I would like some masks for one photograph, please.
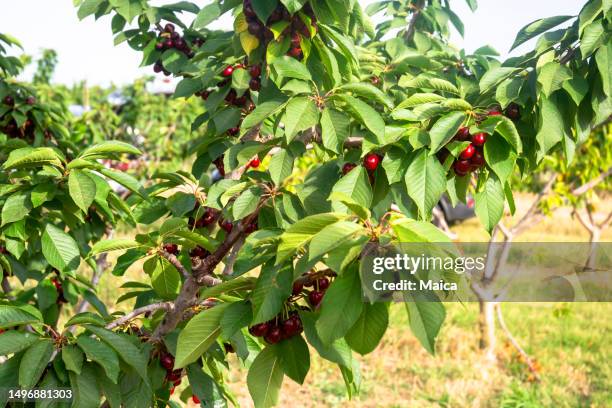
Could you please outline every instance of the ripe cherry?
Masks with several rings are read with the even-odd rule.
[[[175,255],[179,252],[177,244],[165,244],[163,247],[164,250],[169,253]]]
[[[302,54],[302,52],[301,48],[297,47],[294,47],[290,49],[289,54],[291,56],[297,58]]]
[[[163,367],[167,370],[173,370],[174,364],[174,360],[171,355],[165,354],[161,357],[160,361],[162,366]]]
[[[478,146],[483,146],[485,143],[487,138],[487,134],[485,133],[478,133],[473,136],[472,141],[473,145]]]
[[[473,168],[477,168],[481,167],[485,164],[485,160],[483,155],[480,151],[476,151],[470,160],[470,163]]]
[[[329,279],[325,277],[323,277],[319,279],[318,278],[317,283],[318,287],[320,291],[324,291],[329,287],[330,283]]]
[[[380,162],[380,158],[377,154],[371,153],[370,153],[365,156],[364,161],[364,166],[367,170],[374,171],[378,166]]]
[[[250,327],[249,328],[249,333],[254,336],[257,337],[262,337],[266,335],[270,329],[270,327],[269,323],[265,322],[263,322]]]
[[[164,49],[164,42],[157,42],[155,46],[156,50],[160,51]]]
[[[260,163],[260,159],[257,157],[256,157],[250,161],[248,165],[250,167],[255,168],[259,167]]]
[[[228,128],[227,134],[231,136],[235,136],[239,134],[240,132],[240,128],[238,127],[234,127],[229,129]]]
[[[321,302],[324,296],[324,292],[318,291],[314,291],[310,292],[308,297],[310,302],[312,306],[316,308]]]
[[[206,258],[209,254],[207,250],[200,246],[196,247],[190,251],[190,257],[198,258],[202,259]]]
[[[4,104],[9,106],[13,106],[15,102],[13,97],[9,95],[7,95],[6,97],[5,95],[4,101],[3,99]]]
[[[167,48],[173,48],[174,44],[174,41],[171,39],[166,39],[164,42],[164,47]]]
[[[497,109],[493,109],[488,112],[488,116],[498,116],[502,115],[502,112]]]
[[[249,82],[249,88],[253,91],[259,91],[261,87],[261,83],[259,79],[257,78],[252,78]]]
[[[269,331],[264,337],[265,341],[269,343],[270,344],[275,344],[279,342],[282,338],[282,333],[280,328],[278,327],[274,327],[269,330]]]
[[[166,377],[169,382],[173,382],[173,383],[181,379],[182,370],[176,370],[169,372]]]
[[[175,45],[177,49],[184,49],[184,48],[186,45],[185,41],[181,38],[179,38],[175,41]]]
[[[28,96],[26,100],[26,104],[30,105],[34,105],[36,102],[36,98],[33,96]]]
[[[462,176],[466,175],[469,171],[471,166],[469,160],[460,160],[456,162],[455,161],[454,167],[455,173],[460,176]]]
[[[226,233],[230,233],[231,232],[233,228],[233,224],[231,221],[223,219],[219,219],[219,222],[218,222],[221,229],[223,229]]]
[[[282,322],[282,332],[286,338],[291,337],[299,333],[302,328],[301,321],[297,315],[293,315]]]
[[[342,174],[345,175],[349,173],[350,171],[356,167],[356,164],[352,163],[345,163],[342,168]]]
[[[298,281],[296,281],[293,283],[292,290],[292,295],[295,296],[299,295],[303,289],[304,286],[302,282]]]
[[[129,168],[129,163],[125,162],[121,162],[117,164],[117,169],[124,172],[128,170]]]
[[[5,331],[4,329],[0,329],[0,335],[6,332]]]
[[[222,72],[222,76],[226,77],[230,77],[232,74],[234,70],[234,67],[230,65],[228,65]]]
[[[170,390],[170,395],[173,395],[175,391],[175,387],[173,386]]]
[[[258,224],[257,220],[252,221],[252,222],[245,226],[244,232],[247,234],[249,234],[257,230],[258,228]]]
[[[196,404],[200,404],[201,401],[200,400],[196,395],[192,395],[192,401]]]
[[[470,136],[470,134],[469,127],[461,127],[456,134],[456,139],[460,141],[469,140]]]
[[[175,26],[173,24],[169,23],[165,25],[164,30],[165,32],[169,33],[173,33],[175,30]]]
[[[261,70],[261,65],[257,64],[258,65],[254,65],[249,68],[249,72],[251,77],[256,78],[260,76],[262,71]]]
[[[293,47],[299,48],[300,46],[301,37],[300,37],[299,33],[294,33],[291,38],[291,42]]]
[[[514,121],[519,120],[521,116],[520,111],[520,106],[515,103],[510,103],[506,109],[505,111],[505,115],[510,119]]]
[[[466,149],[462,151],[460,155],[460,158],[465,160],[469,159],[473,156],[476,151],[476,149],[474,145],[471,144],[465,148]]]

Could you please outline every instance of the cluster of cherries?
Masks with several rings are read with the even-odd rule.
[[[185,38],[177,32],[174,25],[168,22],[158,36],[158,41],[155,46],[156,50],[162,52],[167,50],[174,49],[184,53],[190,59],[194,57],[195,53]],[[156,74],[162,72],[168,77],[171,73],[166,69],[165,69],[160,59],[154,65],[153,69]],[[191,41],[191,45],[198,48],[204,44],[205,40],[200,38],[197,38]]]
[[[461,127],[455,136],[455,140],[462,141],[466,141],[471,140],[471,144],[466,147],[460,154],[458,159],[453,163],[453,169],[458,176],[463,176],[482,167],[485,163],[485,161],[482,149],[487,139],[487,133],[478,133],[471,135],[468,127]]]
[[[290,23],[283,33],[283,36],[290,36],[291,40],[291,47],[288,53],[291,57],[299,58],[303,57],[300,40],[300,35],[306,37],[310,37],[310,29],[298,15],[291,16],[291,15],[282,3],[278,3],[277,7],[274,9],[265,24],[258,18],[252,4],[252,0],[244,0],[243,5],[243,10],[248,26],[248,32],[256,37],[261,41],[265,43],[270,41],[275,37],[269,27],[281,21],[286,21]],[[312,26],[315,31],[317,31],[316,18],[310,4],[306,4],[302,10],[304,13],[310,17]]]
[[[181,384],[181,379],[183,374],[183,370],[179,369],[175,370],[174,367],[175,360],[173,356],[166,352],[162,352],[160,356],[160,363],[166,371],[165,381],[172,384],[170,391],[171,396],[174,393],[175,387]]]
[[[297,311],[290,311],[288,319],[283,319],[280,315],[267,322],[260,323],[249,327],[249,333],[256,337],[263,337],[266,342],[270,344],[275,344],[282,340],[287,339],[300,334],[303,330],[303,325]]]
[[[367,153],[363,160],[363,167],[367,170],[370,183],[373,184],[374,182],[374,173],[380,164],[383,158],[382,154],[374,153]],[[342,170],[342,174],[346,175],[358,165],[348,162],[343,165]]]
[[[10,138],[16,138],[33,140],[35,128],[35,124],[32,118],[28,117],[21,127],[17,125],[17,122],[7,113],[0,117],[0,123],[4,122],[5,118],[9,118],[6,124],[0,128],[0,130]],[[2,103],[11,108],[15,108],[16,100],[12,95],[8,95],[3,98]],[[28,96],[22,101],[26,104],[31,106],[36,103],[36,98],[33,96]],[[45,136],[49,138],[49,133],[45,131]]]

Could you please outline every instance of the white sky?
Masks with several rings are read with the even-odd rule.
[[[71,0],[0,0],[4,3],[0,17],[0,32],[11,34],[22,42],[25,51],[36,58],[44,48],[53,48],[59,53],[59,62],[53,81],[68,84],[87,79],[89,84],[125,84],[142,75],[151,73],[151,69],[139,69],[140,55],[125,44],[115,47],[110,27],[110,19],[106,17],[96,21],[91,16],[79,22]],[[535,19],[555,15],[577,15],[584,1],[580,0],[479,0],[478,10],[472,14],[464,0],[451,0],[453,9],[463,21],[465,26],[465,39],[455,34],[452,41],[459,47],[463,46],[468,52],[489,43],[505,57],[519,29]],[[516,50],[511,55],[527,50],[533,44],[527,43]],[[170,3],[174,0],[150,0],[151,4]],[[198,5],[208,4],[209,0],[191,0]],[[375,0],[359,0],[365,6]],[[230,25],[229,20],[220,22],[222,27]]]

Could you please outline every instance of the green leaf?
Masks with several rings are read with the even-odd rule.
[[[540,127],[536,136],[536,140],[540,148],[539,157],[540,157],[547,153],[559,142],[562,140],[563,136],[566,132],[564,120],[563,116],[558,107],[558,100],[554,94],[549,98],[542,98],[540,105]]]
[[[78,170],[74,170],[70,172],[68,179],[69,192],[71,197],[77,206],[85,213],[87,213],[96,196],[96,184],[85,172]]]
[[[93,333],[117,353],[125,363],[134,368],[137,374],[148,384],[147,369],[147,357],[130,341],[126,338],[113,332],[100,327],[89,325],[85,326],[85,328]]]
[[[293,275],[293,268],[291,264],[274,265],[270,262],[263,266],[252,294],[253,316],[253,324],[257,323],[264,322],[273,318],[280,312],[285,301],[290,296],[292,287]]]
[[[502,186],[499,179],[493,174],[491,174],[480,190],[475,195],[475,211],[486,230],[490,233],[500,220],[503,215],[504,207],[504,194]]]
[[[255,211],[261,197],[261,190],[257,187],[252,187],[242,192],[234,202],[232,209],[233,209],[233,215],[234,219],[239,220],[247,216]]]
[[[270,173],[271,178],[273,182],[277,187],[282,186],[285,180],[292,174],[294,163],[295,158],[288,149],[281,149],[278,153],[274,155],[270,161],[268,169]]]
[[[6,356],[10,354],[17,353],[28,348],[33,344],[39,340],[38,336],[34,334],[25,332],[21,332],[14,330],[8,330],[1,334],[0,335],[0,356]]]
[[[130,154],[139,155],[141,154],[140,150],[129,144],[121,141],[109,140],[111,141],[105,141],[88,148],[81,153],[78,157],[82,158],[103,157],[111,157],[115,154]]]
[[[97,242],[92,248],[89,255],[91,257],[95,256],[101,253],[113,251],[118,250],[125,250],[142,246],[141,244],[135,241],[127,239],[111,239]]]
[[[602,10],[602,0],[591,0],[586,2],[579,15],[579,36],[581,36],[586,26],[588,26],[599,14]]]
[[[109,0],[110,3],[115,7],[118,14],[122,16],[130,24],[134,18],[141,14],[144,10],[140,0]]]
[[[7,198],[2,208],[2,222],[1,226],[24,219],[29,213],[32,208],[29,192],[18,191]]]
[[[418,221],[407,218],[402,218],[393,221],[391,225],[397,237],[398,241],[403,243],[414,242],[418,243],[423,242],[441,243],[446,242],[451,242],[449,237],[430,222]]]
[[[481,93],[485,93],[490,90],[510,76],[520,70],[513,67],[495,67],[485,73],[480,80],[479,86]]]
[[[101,6],[105,1],[103,0],[84,0],[81,4],[77,13],[78,19],[82,20],[90,15],[95,13]]]
[[[294,14],[298,11],[301,10],[304,5],[307,1],[308,0],[281,0],[281,3],[283,3],[289,12],[289,13],[293,15]]]
[[[602,81],[602,87],[605,94],[608,98],[612,98],[612,69],[609,67],[612,66],[612,42],[608,42],[606,46],[599,49],[595,57],[596,61]],[[582,93],[582,97],[586,94],[586,90]],[[582,98],[576,102],[577,106]],[[588,91],[588,86],[586,88]]]
[[[255,12],[261,21],[266,22],[278,4],[278,0],[252,0],[252,5]]]
[[[336,278],[327,291],[320,306],[321,314],[316,324],[316,328],[321,341],[325,344],[330,344],[335,340],[344,336],[359,318],[363,306],[362,297],[361,286],[358,272],[356,268],[352,268]]]
[[[84,356],[82,351],[77,347],[73,345],[68,345],[63,347],[61,353],[63,361],[67,369],[76,373],[81,374],[83,364]]]
[[[522,153],[522,142],[519,134],[516,128],[514,123],[508,118],[504,116],[501,116],[495,130],[511,145],[515,152],[519,154]]]
[[[285,132],[287,141],[289,142],[300,132],[315,126],[319,121],[319,111],[312,99],[304,96],[292,98],[287,104],[283,121],[285,125]]]
[[[361,232],[364,232],[364,228],[359,224],[349,221],[339,221],[339,222],[326,226],[312,238],[309,248],[309,259],[313,260],[327,253],[356,235]]]
[[[85,353],[88,359],[98,363],[104,370],[107,376],[112,382],[116,384],[118,380],[120,371],[119,360],[117,355],[113,349],[104,343],[87,336],[79,336],[77,339],[77,344]]]
[[[345,337],[350,347],[354,350],[363,355],[370,353],[376,348],[383,336],[388,326],[388,311],[387,306],[383,303],[377,303],[371,304],[365,303],[361,314],[356,322],[347,333]]]
[[[191,319],[180,333],[178,339],[175,363],[175,369],[182,368],[196,361],[214,343],[221,332],[220,322],[223,314],[231,303],[222,303],[201,312]]]
[[[326,226],[346,218],[347,214],[335,213],[323,213],[309,216],[298,221],[287,229],[281,236],[277,256],[277,265],[281,263],[299,248],[303,247],[311,240],[314,235]]]
[[[542,19],[538,19],[522,28],[518,33],[512,46],[510,51],[532,38],[533,38],[559,25],[574,17],[572,16],[556,16]]]
[[[435,124],[432,127],[430,131],[431,148],[430,155],[434,154],[438,151],[452,139],[467,117],[464,112],[452,112],[437,120]]]
[[[254,126],[257,125],[277,112],[285,106],[286,101],[282,100],[271,100],[262,103],[257,106],[255,110],[248,115],[243,121],[241,127],[241,133],[245,133],[249,129]]]
[[[310,355],[308,346],[301,335],[298,335],[282,341],[276,345],[275,350],[277,352],[280,359],[280,364],[283,371],[287,376],[299,384],[303,384],[306,376],[310,368]]]
[[[22,357],[19,369],[19,385],[24,389],[31,389],[37,384],[53,353],[54,348],[53,343],[50,339],[41,339],[28,348]]]
[[[156,260],[154,269],[151,273],[151,284],[157,294],[162,298],[168,300],[174,299],[180,290],[181,282],[181,278],[179,273],[176,268],[165,259],[160,257]]]
[[[98,373],[94,370],[94,366],[90,364],[86,364],[83,368],[81,375],[77,375],[72,372],[69,372],[70,384],[73,389],[73,403],[75,407],[92,408],[98,407],[100,402],[100,390],[99,390],[97,378],[99,378]],[[128,399],[126,405],[130,404]]]
[[[348,111],[361,123],[369,130],[377,136],[380,141],[384,141],[385,133],[385,124],[381,116],[376,110],[366,103],[354,97],[346,95],[337,95],[336,97],[346,103]]]
[[[446,189],[446,173],[443,166],[439,162],[437,157],[429,155],[426,149],[421,149],[416,155],[408,167],[405,177],[405,181],[408,194],[414,201],[419,209],[420,217],[426,220],[430,218],[432,209],[438,202],[441,196]]]
[[[399,104],[396,108],[396,110],[413,107],[416,106],[428,103],[439,102],[446,100],[446,98],[442,96],[432,93],[415,93]]]
[[[372,190],[367,173],[364,167],[358,166],[352,170],[338,181],[333,187],[332,192],[339,192],[353,199],[358,204],[366,208],[370,207],[372,200]],[[347,211],[346,205],[336,202],[332,202],[332,208],[336,211],[340,212]]]
[[[37,323],[43,320],[39,318],[21,308],[14,306],[8,305],[4,305],[0,304],[0,329],[5,329],[9,327],[22,325],[25,324]]]
[[[8,158],[2,166],[2,168],[6,170],[33,167],[40,167],[44,165],[53,165],[61,168],[62,163],[56,152],[52,149],[47,147],[34,148],[28,147],[27,147],[14,150],[10,153]]]
[[[341,86],[337,89],[344,91],[347,91],[359,96],[367,100],[373,100],[380,103],[384,106],[389,109],[393,109],[393,100],[378,88],[371,84],[365,83],[349,83]]]
[[[229,339],[240,329],[249,325],[252,320],[252,309],[250,305],[247,301],[237,302],[231,303],[224,313],[220,321],[221,331],[221,337],[224,339]]]
[[[42,239],[42,251],[45,258],[51,266],[63,272],[72,271],[76,271],[80,263],[80,254],[78,246],[75,240],[67,233],[51,224],[46,224]]]
[[[435,340],[446,315],[445,309],[442,303],[440,303],[435,294],[427,292],[419,292],[415,295],[406,292],[404,298],[410,326],[413,333],[428,352],[434,355],[435,349]]]
[[[310,73],[306,66],[294,58],[286,56],[283,56],[274,60],[271,66],[277,74],[285,78],[294,78],[304,80],[313,80]]]
[[[113,180],[135,193],[142,197],[146,197],[146,193],[140,183],[132,176],[126,173],[109,169],[101,169],[98,171]]]
[[[274,406],[278,403],[278,396],[282,383],[284,375],[280,362],[280,358],[276,349],[277,344],[265,348],[259,353],[251,365],[247,377],[247,385],[253,400],[255,408],[266,408]]]
[[[537,78],[539,84],[544,95],[548,97],[555,91],[561,88],[564,81],[572,78],[572,74],[569,68],[554,61],[552,61],[547,63],[541,68]]]
[[[344,141],[348,138],[350,129],[350,119],[343,113],[335,109],[326,107],[323,111],[321,117],[322,138],[323,144],[326,148],[336,153],[340,153],[343,149]]]
[[[583,59],[585,59],[591,55],[602,43],[606,36],[605,29],[603,25],[602,21],[598,20],[588,25],[584,30],[581,40],[580,45],[580,49]]]
[[[510,146],[501,136],[493,134],[487,141],[484,146],[484,154],[487,164],[498,176],[502,184],[506,182],[512,173],[517,158],[516,153],[512,150]]]
[[[446,92],[452,93],[457,95],[461,94],[455,85],[448,81],[443,79],[432,77],[423,76],[421,75],[409,81],[405,85],[414,88],[427,89],[431,89]]]

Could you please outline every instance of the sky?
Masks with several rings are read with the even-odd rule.
[[[9,5],[4,5],[0,18],[0,32],[10,34],[20,40],[26,52],[36,58],[41,55],[41,49],[52,48],[58,52],[59,62],[52,82],[71,84],[85,80],[92,85],[126,84],[141,76],[152,73],[151,68],[138,68],[141,55],[124,44],[114,47],[108,16],[96,21],[91,16],[79,22],[71,0],[3,0]],[[519,29],[536,19],[554,15],[577,15],[584,1],[578,0],[478,0],[478,10],[472,13],[464,0],[451,0],[451,6],[465,24],[465,39],[454,33],[451,39],[455,45],[470,52],[486,44],[492,45],[504,57],[529,50],[533,42],[524,44],[509,55],[508,51]],[[219,27],[232,25],[227,14],[223,20],[215,23]],[[174,0],[150,0],[149,4],[156,5],[175,2]],[[202,7],[211,0],[191,0]],[[359,0],[364,7],[376,0]],[[31,77],[31,70],[24,75]]]

